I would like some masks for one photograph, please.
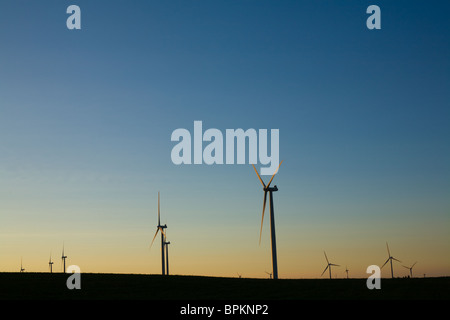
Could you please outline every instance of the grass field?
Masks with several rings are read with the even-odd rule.
[[[235,300],[417,300],[449,300],[450,277],[381,279],[381,290],[369,290],[366,285],[366,279],[280,279],[279,280],[188,276],[172,276],[125,274],[97,274],[91,273],[81,274],[81,289],[69,290],[66,285],[69,274],[53,273],[0,273],[0,300],[47,300],[51,299],[64,300],[78,299],[83,300]]]

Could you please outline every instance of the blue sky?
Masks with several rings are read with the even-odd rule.
[[[159,247],[147,249],[155,230],[157,194],[160,190],[164,221],[169,225],[174,272],[181,274],[235,275],[236,271],[259,278],[270,265],[269,228],[264,229],[265,242],[258,248],[260,219],[263,193],[251,165],[175,166],[170,159],[172,131],[180,127],[193,131],[193,121],[202,119],[204,128],[280,129],[280,158],[285,160],[274,182],[279,188],[275,201],[281,277],[314,277],[323,270],[323,250],[356,266],[363,277],[366,265],[384,262],[386,240],[394,251],[396,243],[413,261],[423,259],[423,273],[448,274],[450,257],[430,254],[432,247],[448,253],[450,170],[449,117],[450,53],[448,5],[442,2],[378,1],[120,1],[3,1],[0,7],[0,169],[1,271],[14,271],[21,255],[32,270],[45,271],[50,250],[58,257],[63,241],[73,262],[86,271],[159,273]],[[66,7],[73,3],[81,6],[82,30],[66,29]],[[366,29],[366,8],[373,3],[381,6],[382,30]],[[91,261],[100,251],[105,256],[101,263]]]

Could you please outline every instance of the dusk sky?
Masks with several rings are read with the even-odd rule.
[[[416,263],[414,275],[441,276],[450,274],[450,5],[445,1],[262,1],[250,0],[220,1],[192,0],[174,1],[29,1],[3,0],[0,6],[0,272],[19,272],[21,259],[27,272],[47,272],[50,253],[55,271],[61,271],[61,251],[64,242],[67,265],[77,264],[83,272],[140,273],[161,274],[160,238],[149,248],[157,226],[157,196],[161,192],[161,222],[168,225],[170,274],[266,278],[272,267],[268,207],[259,246],[263,191],[251,164],[218,165],[176,165],[171,161],[172,131],[183,127],[193,133],[194,121],[203,121],[203,130],[214,127],[225,134],[225,129],[279,129],[279,157],[284,161],[272,183],[280,189],[274,196],[279,278],[319,278],[326,265],[324,249],[332,263],[342,265],[333,269],[333,277],[344,277],[347,265],[350,277],[367,277],[366,267],[385,263],[387,241],[393,256],[402,261],[394,264],[395,276],[406,276],[410,271],[402,266]],[[74,4],[81,8],[81,30],[68,30],[66,7]],[[367,6],[374,4],[381,8],[381,30],[366,28]],[[383,277],[391,276],[389,268],[382,268]]]

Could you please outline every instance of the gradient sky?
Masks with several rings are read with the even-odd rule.
[[[382,265],[387,258],[386,241],[393,255],[408,266],[418,261],[413,274],[431,276],[450,275],[450,44],[449,2],[443,1],[115,1],[32,1],[4,0],[0,7],[0,271],[19,271],[21,257],[26,271],[47,272],[50,253],[56,270],[61,270],[61,249],[64,241],[68,265],[75,264],[84,272],[161,273],[159,240],[149,249],[157,225],[157,192],[161,192],[162,224],[167,223],[171,274],[264,277],[271,267],[269,218],[266,214],[261,246],[259,240],[263,192],[251,165],[174,165],[171,160],[171,132],[179,127],[193,131],[193,120],[202,120],[204,129],[279,129],[281,168],[274,180],[280,191],[274,194],[279,270],[279,278],[317,278],[326,266],[323,250],[332,262],[343,266],[333,269],[333,277],[344,277],[346,265],[352,277],[367,277],[366,267],[373,264]],[[366,8],[373,3],[381,6],[381,30],[366,29]],[[80,5],[82,30],[66,29],[66,8],[72,4]],[[395,275],[407,276],[408,270],[395,263]],[[389,268],[384,268],[381,275],[389,277]]]

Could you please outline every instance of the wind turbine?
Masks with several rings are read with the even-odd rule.
[[[61,255],[63,266],[63,273],[66,273],[66,269],[65,265],[67,256],[64,255],[64,244],[63,242],[62,257]]]
[[[21,259],[21,264],[20,273],[23,273],[25,270],[22,265],[22,256]]]
[[[151,247],[159,231],[161,231],[161,251],[162,271],[162,275],[165,275],[165,263],[164,254],[165,238],[165,234],[164,229],[167,228],[167,225],[161,225],[160,222],[160,194],[158,191],[158,222],[157,229],[151,244],[150,247]]]
[[[393,271],[393,267],[392,260],[394,260],[400,262],[402,262],[392,256],[391,255],[389,249],[387,241],[386,244],[389,258],[388,256],[388,258],[381,268],[383,268],[386,264],[389,260],[390,261],[391,269],[391,277],[394,278]]]
[[[50,253],[49,265],[50,273],[52,273],[52,268],[53,262],[51,260],[51,255]]]
[[[170,244],[170,240],[169,242],[165,241],[164,244],[165,244],[166,252],[166,274],[169,275],[169,260],[168,249],[168,245]],[[166,231],[165,239],[166,241],[166,237],[167,233]]]
[[[272,279],[272,273],[270,273],[266,271],[264,272],[267,274],[268,274],[270,279]]]
[[[403,265],[403,267],[404,267],[410,270],[410,277],[412,278],[413,277],[412,272],[412,270],[414,266],[417,262],[416,262],[410,267],[408,267]]]
[[[265,207],[266,205],[267,193],[269,193],[270,205],[270,214],[271,236],[272,255],[273,277],[274,279],[278,279],[277,257],[276,248],[276,243],[275,226],[274,215],[273,198],[272,193],[278,191],[277,185],[271,188],[270,185],[275,175],[278,171],[280,166],[283,161],[281,161],[278,167],[272,176],[268,184],[266,185],[258,173],[254,165],[252,165],[260,181],[263,186],[264,195],[262,216],[260,234],[259,245],[261,242],[261,237],[264,217]]]
[[[347,279],[349,279],[348,275],[348,271],[349,271],[346,265],[346,270],[345,271],[347,275]]]
[[[327,266],[326,267],[321,275],[322,276],[325,272],[328,268],[329,270],[329,275],[331,280],[331,266],[338,266],[340,265],[330,263],[324,250],[324,254],[327,262]]]
[[[239,279],[240,278],[243,276],[241,274],[237,273]]]

